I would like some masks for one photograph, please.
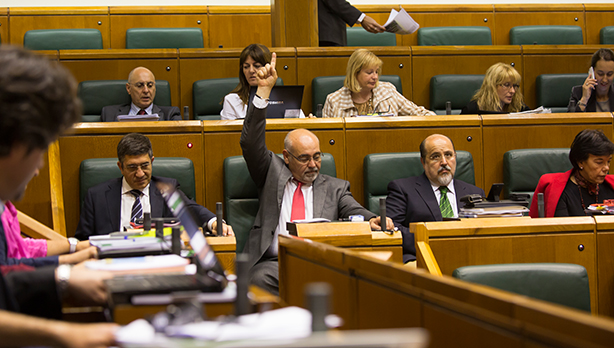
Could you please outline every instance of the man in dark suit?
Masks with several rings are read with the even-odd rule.
[[[137,67],[130,72],[126,86],[127,93],[131,96],[132,103],[128,104],[106,106],[102,109],[101,120],[105,122],[117,121],[117,116],[122,115],[150,115],[157,114],[160,120],[182,120],[180,110],[174,106],[160,106],[153,104],[156,92],[156,86],[154,74],[149,69],[142,67]]]
[[[453,142],[447,136],[439,134],[433,134],[424,139],[420,145],[421,161],[425,172],[419,176],[394,180],[389,183],[386,204],[387,214],[393,219],[395,226],[401,230],[403,237],[403,254],[404,262],[412,261],[416,259],[414,236],[409,230],[409,223],[414,222],[441,221],[445,218],[458,218],[458,209],[461,205],[460,198],[469,194],[479,194],[484,196],[484,190],[454,178],[456,167],[456,153]]]
[[[346,23],[352,27],[355,23],[360,23],[364,29],[372,33],[381,33],[385,31],[385,28],[379,24],[372,18],[366,15],[357,9],[345,0],[318,0],[318,19],[319,41],[319,46],[347,46],[346,27]]]
[[[275,294],[279,292],[277,253],[278,248],[277,235],[286,233],[286,223],[295,220],[317,218],[325,218],[333,221],[353,215],[363,215],[365,220],[370,222],[371,229],[380,230],[380,218],[364,208],[352,197],[347,181],[320,174],[321,156],[319,141],[315,134],[305,129],[297,129],[288,133],[284,141],[283,160],[267,149],[265,142],[266,109],[270,92],[276,81],[276,56],[274,52],[272,61],[257,72],[258,87],[253,102],[249,105],[242,132],[240,143],[251,176],[259,189],[259,209],[244,250],[249,256],[251,282]],[[387,229],[394,229],[392,219],[387,219]]]
[[[161,183],[168,183],[178,189],[179,185],[175,179],[152,176],[152,167],[154,159],[153,152],[150,140],[144,135],[136,133],[130,133],[123,137],[117,148],[118,160],[117,164],[123,176],[119,178],[112,179],[88,189],[75,237],[83,241],[94,235],[102,235],[128,228],[138,219],[142,218],[143,212],[150,212],[152,217],[172,217],[173,213],[167,206],[163,197],[156,184]],[[204,207],[189,199],[184,194],[184,199],[192,210],[199,218],[204,230],[215,232],[217,227],[216,216]],[[224,223],[223,229],[225,234],[233,235],[232,228]],[[182,195],[182,191],[176,190]]]

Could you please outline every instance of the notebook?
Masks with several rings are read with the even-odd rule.
[[[284,86],[274,86],[269,97],[269,103],[266,118],[298,118],[300,115],[304,86],[302,85],[288,85]],[[256,87],[252,87],[250,91],[250,101],[252,100],[256,92]]]
[[[172,185],[161,183],[158,185],[168,206],[179,220],[190,238],[190,244],[195,254],[194,261],[197,267],[196,274],[181,274],[163,275],[159,274],[122,276],[117,276],[106,281],[107,289],[111,303],[129,303],[131,296],[143,294],[167,294],[180,291],[220,292],[225,288],[227,281],[224,271],[213,251],[207,242],[205,236],[199,231],[197,221],[192,212]]]

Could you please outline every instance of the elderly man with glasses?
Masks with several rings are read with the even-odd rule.
[[[179,108],[172,106],[160,106],[153,104],[156,92],[156,84],[154,74],[148,69],[144,67],[138,67],[130,71],[126,85],[127,92],[131,97],[131,104],[105,106],[102,110],[101,118],[103,122],[117,121],[117,117],[121,115],[158,115],[159,120],[182,120],[181,114]]]
[[[380,230],[380,218],[360,205],[352,196],[349,189],[349,182],[319,173],[321,165],[321,153],[319,141],[316,135],[305,129],[297,129],[288,133],[284,141],[283,160],[267,149],[265,140],[266,116],[269,95],[277,79],[275,52],[271,62],[257,72],[258,87],[255,97],[248,107],[240,141],[243,153],[251,176],[259,190],[259,209],[244,250],[249,255],[250,273],[250,282],[275,294],[279,293],[279,281],[277,257],[278,253],[277,235],[287,234],[286,223],[290,221],[317,218],[325,218],[333,221],[353,215],[363,215],[365,220],[370,222],[372,229]],[[389,231],[395,227],[389,217],[386,226]]]

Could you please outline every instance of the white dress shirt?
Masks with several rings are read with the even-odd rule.
[[[131,103],[131,107],[128,115],[137,115],[141,108],[137,107],[134,103]],[[151,115],[152,113],[153,107],[153,103],[152,103],[145,109],[144,109],[147,115]]]
[[[132,228],[130,225],[130,220],[132,212],[132,207],[135,201],[134,195],[130,192],[133,188],[129,185],[124,177],[122,179],[122,187],[120,225],[118,231],[124,231],[124,227],[128,228]],[[150,185],[148,184],[142,191],[140,199],[143,211],[143,213],[151,213],[151,208],[149,191]]]

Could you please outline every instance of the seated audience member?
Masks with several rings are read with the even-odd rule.
[[[458,210],[462,205],[459,198],[471,194],[479,194],[484,197],[484,190],[454,178],[456,170],[456,153],[453,142],[447,136],[439,134],[433,134],[424,139],[420,145],[421,162],[424,168],[424,172],[421,176],[392,180],[388,186],[388,195],[386,201],[386,212],[392,219],[395,225],[402,232],[403,240],[403,256],[404,262],[412,261],[416,259],[414,236],[409,230],[409,223],[416,222],[441,221],[445,218],[458,218]]]
[[[601,48],[593,54],[591,61],[591,66],[594,70],[594,78],[589,74],[582,86],[574,86],[571,93],[570,102],[568,106],[568,112],[609,112],[614,111],[614,92],[612,88],[612,81],[614,78],[614,51],[607,48]]]
[[[67,264],[73,264],[93,258],[97,257],[96,247],[91,247],[88,241],[79,242],[76,238],[69,238],[61,240],[51,240],[27,238],[22,237],[16,209],[10,201],[6,201],[4,205],[0,207],[1,214],[0,218],[2,223],[0,226],[0,265],[4,265],[23,264],[35,267],[50,265]]]
[[[117,145],[118,166],[123,176],[119,178],[112,179],[90,188],[86,195],[75,237],[81,240],[85,240],[94,235],[104,235],[116,231],[132,228],[131,224],[142,218],[144,212],[150,212],[152,218],[159,217],[173,217],[173,213],[168,207],[155,183],[161,182],[168,183],[179,189],[179,184],[176,179],[152,176],[152,168],[154,159],[151,141],[145,136],[138,133],[131,133],[124,136]],[[184,199],[199,219],[204,230],[215,232],[217,227],[216,216],[206,208],[189,199],[184,195]],[[223,230],[225,234],[233,235],[232,228],[224,223]],[[182,191],[177,191],[183,195]]]
[[[76,95],[76,83],[65,68],[43,56],[35,55],[20,48],[2,45],[0,49],[0,169],[0,206],[11,200],[20,200],[28,183],[42,165],[48,145],[80,118],[81,112],[80,103]],[[107,347],[115,344],[114,334],[117,324],[79,324],[32,317],[34,315],[46,318],[62,318],[62,298],[70,300],[73,305],[104,304],[107,298],[103,280],[110,277],[110,273],[87,270],[84,265],[51,267],[42,267],[34,270],[24,265],[0,266],[0,335],[3,346]]]
[[[488,68],[486,73],[481,88],[472,98],[468,105],[461,110],[461,114],[504,114],[530,110],[524,103],[522,94],[520,90],[521,76],[511,65],[504,63],[497,63]]]
[[[221,119],[226,120],[243,119],[246,115],[248,102],[250,95],[250,91],[251,87],[256,86],[256,80],[255,75],[257,70],[262,67],[271,62],[271,54],[268,48],[261,44],[251,44],[243,49],[240,56],[239,65],[239,85],[230,93],[224,97],[223,106],[221,113]],[[299,118],[306,117],[301,109]]]
[[[614,153],[614,144],[599,130],[586,129],[580,132],[575,138],[571,145],[569,158],[573,168],[567,172],[544,174],[539,181],[532,200],[530,211],[530,217],[538,217],[537,194],[544,193],[544,207],[545,217],[562,216],[586,216],[585,210],[592,204],[601,203],[607,199],[614,199],[614,176],[608,174],[612,157]]]
[[[369,221],[372,229],[380,229],[380,218],[361,206],[351,195],[348,181],[320,174],[321,154],[319,140],[316,135],[305,129],[297,129],[288,133],[284,141],[283,159],[267,149],[265,127],[268,98],[277,78],[275,52],[272,61],[258,70],[257,76],[258,88],[243,125],[240,145],[251,176],[259,190],[259,209],[243,252],[249,254],[250,282],[274,294],[279,293],[278,256],[278,235],[287,234],[286,223],[294,220],[318,218],[324,218],[334,221],[354,215],[363,215],[365,221]],[[386,229],[394,228],[392,220],[387,218]]]
[[[379,76],[383,62],[373,53],[365,49],[357,49],[350,57],[347,65],[344,86],[340,89],[328,95],[323,110],[323,117],[348,117],[360,115],[382,114],[398,116],[415,115],[435,115],[435,113],[415,104],[407,99],[397,91],[393,84],[379,81]]]
[[[157,114],[160,120],[183,120],[180,111],[176,106],[160,106],[153,104],[156,92],[156,84],[154,75],[149,69],[142,67],[137,67],[130,72],[126,86],[127,93],[131,96],[131,104],[105,106],[102,110],[101,117],[103,122],[117,121],[117,117],[121,115],[150,115]]]

